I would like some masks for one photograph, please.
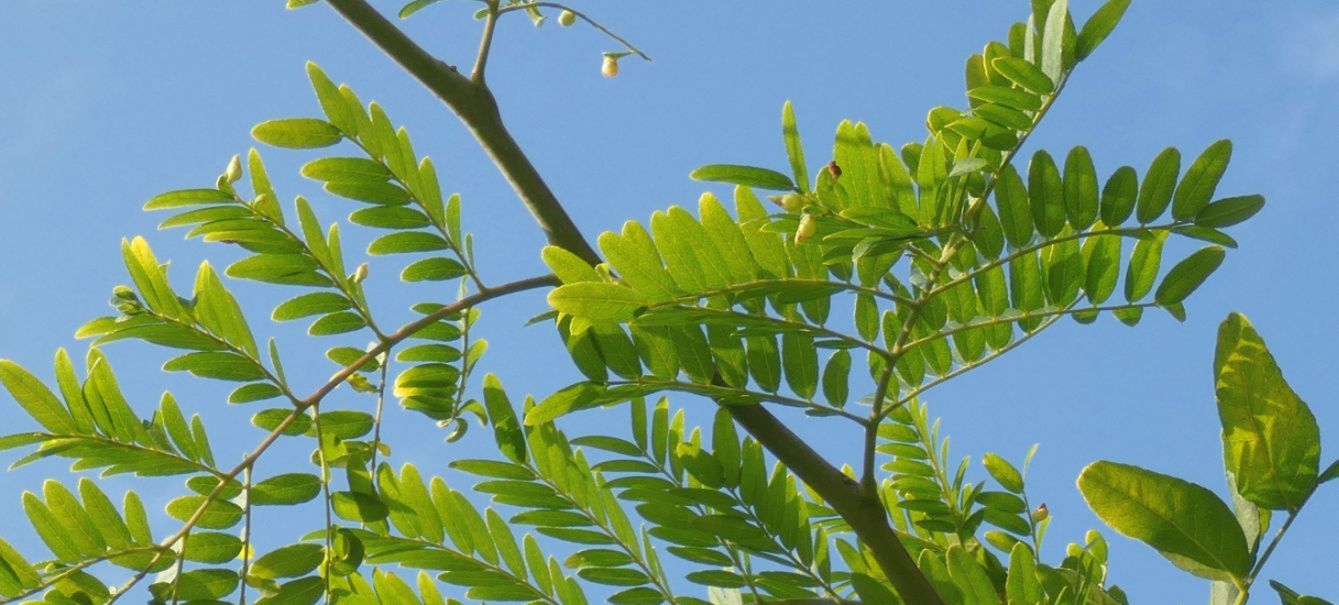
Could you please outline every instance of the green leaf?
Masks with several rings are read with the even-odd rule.
[[[342,295],[332,292],[317,291],[304,294],[283,302],[274,309],[271,317],[276,321],[289,321],[315,315],[325,314],[350,309],[353,304]]]
[[[791,333],[782,334],[782,363],[788,386],[797,394],[806,399],[811,398],[815,392],[819,382],[817,350],[814,346],[812,337],[805,334]]]
[[[319,477],[306,473],[291,473],[278,475],[259,482],[251,488],[251,504],[258,505],[292,505],[310,501],[320,493],[322,485]]]
[[[1152,162],[1139,191],[1136,213],[1136,218],[1140,223],[1147,224],[1157,219],[1167,208],[1172,199],[1180,168],[1180,153],[1177,149],[1170,147],[1160,152]]]
[[[204,509],[199,518],[196,526],[207,529],[226,529],[232,527],[241,520],[243,512],[239,506],[230,502],[221,500],[208,500],[203,496],[182,496],[169,502],[166,508],[167,513],[173,518],[185,522],[193,516],[204,505]]]
[[[830,357],[823,373],[822,382],[823,392],[825,397],[832,406],[841,407],[845,405],[848,395],[848,384],[851,365],[851,356],[849,350],[841,349],[834,352]]]
[[[180,599],[184,602],[206,602],[219,600],[235,591],[239,583],[238,574],[232,570],[222,569],[196,569],[184,572],[170,583],[165,582],[153,584],[150,589],[158,601],[166,601],[170,598]]]
[[[146,202],[143,208],[145,211],[200,205],[208,205],[228,203],[235,203],[236,201],[230,193],[215,189],[188,189],[172,191],[157,195]]]
[[[1300,507],[1317,483],[1320,453],[1319,429],[1313,413],[1288,384],[1261,337],[1243,315],[1233,313],[1220,325],[1214,363],[1218,409],[1222,426],[1225,466],[1235,479],[1238,492],[1247,499],[1265,508],[1293,511]]]
[[[1155,302],[1165,306],[1174,305],[1181,302],[1203,283],[1221,264],[1225,257],[1226,252],[1224,248],[1217,246],[1208,246],[1197,251],[1170,269],[1155,294]]]
[[[348,218],[351,223],[373,228],[405,230],[421,228],[430,225],[430,219],[420,211],[404,206],[389,206],[377,205],[359,209],[350,214]]]
[[[1099,208],[1097,177],[1091,155],[1085,147],[1079,146],[1072,149],[1066,157],[1063,180],[1065,208],[1070,224],[1077,230],[1083,231],[1093,224],[1097,217]]]
[[[703,166],[693,171],[689,177],[695,180],[721,182],[763,189],[776,190],[795,190],[795,185],[790,178],[783,174],[769,169],[738,165],[718,164]]]
[[[303,576],[313,571],[321,563],[323,555],[323,546],[318,544],[301,543],[287,545],[265,554],[254,561],[250,568],[250,572],[260,578],[268,579]]]
[[[392,179],[394,175],[381,163],[370,159],[359,157],[328,157],[312,160],[301,167],[300,172],[304,177],[320,181],[358,181],[367,180],[386,181]]]
[[[449,249],[448,243],[440,237],[432,233],[413,231],[392,233],[381,237],[373,241],[368,247],[367,252],[371,255],[379,255],[433,251]]]
[[[183,557],[189,561],[213,564],[222,564],[227,563],[235,559],[241,551],[243,545],[241,540],[237,537],[229,534],[217,532],[190,532],[184,539]]]
[[[1319,476],[1316,481],[1317,485],[1339,478],[1339,460],[1334,460]]]
[[[1193,218],[1209,204],[1230,160],[1232,145],[1229,140],[1219,140],[1208,147],[1192,164],[1187,170],[1176,189],[1172,207],[1173,219],[1180,221],[1189,220]]]
[[[592,403],[599,391],[598,387],[588,382],[577,383],[558,391],[546,398],[537,406],[529,410],[525,415],[524,423],[528,426],[537,426],[551,421],[570,412],[591,407]]]
[[[788,99],[783,106],[783,137],[795,182],[800,191],[809,191],[809,186],[808,170],[792,104]]]
[[[1086,467],[1078,479],[1079,488],[1088,504],[1103,521],[1121,534],[1140,540],[1156,549],[1178,567],[1200,577],[1212,580],[1239,581],[1249,573],[1252,562],[1241,527],[1228,506],[1211,491],[1196,484],[1129,465],[1100,461]]]
[[[1066,31],[1066,24],[1068,16],[1068,0],[1055,0],[1049,8],[1043,30],[1041,69],[1053,82],[1058,82],[1064,69],[1063,58],[1063,42]]]
[[[254,127],[251,133],[256,140],[272,146],[297,149],[306,148],[318,148],[333,145],[341,141],[342,136],[338,128],[326,121],[313,118],[291,118],[266,121]]]
[[[499,379],[493,373],[485,374],[483,382],[484,398],[489,419],[494,428],[494,435],[500,452],[509,459],[519,464],[523,464],[527,461],[525,436],[519,424],[511,403]]]
[[[988,473],[1003,487],[1016,494],[1022,493],[1024,485],[1022,474],[1008,461],[994,453],[986,453],[981,460]]]
[[[1030,244],[1033,237],[1034,229],[1029,206],[1028,192],[1021,178],[1010,163],[1002,168],[995,192],[999,215],[1009,245],[1016,250]]]
[[[413,0],[402,7],[398,14],[399,19],[406,19],[415,13],[422,9],[442,1],[443,0]]]
[[[189,353],[169,360],[163,366],[163,371],[186,371],[196,376],[225,380],[247,382],[266,378],[266,373],[251,360],[234,353],[222,351]]]
[[[1136,302],[1149,293],[1155,283],[1160,266],[1161,256],[1163,245],[1166,239],[1166,232],[1158,232],[1152,236],[1138,241],[1135,246],[1128,264],[1125,286],[1125,294],[1128,302]]]
[[[356,410],[334,410],[327,412],[322,412],[319,417],[322,431],[327,437],[333,437],[343,440],[354,439],[368,434],[372,429],[375,423],[374,417],[370,414]]]
[[[1223,228],[1238,224],[1247,220],[1260,211],[1266,203],[1262,195],[1247,195],[1221,199],[1208,204],[1194,216],[1194,221],[1197,226],[1216,228]]]
[[[307,61],[306,68],[308,75],[319,103],[330,122],[351,138],[357,135],[357,122],[344,101],[337,87],[320,68],[315,62]]]
[[[1138,177],[1134,168],[1127,166],[1122,166],[1114,172],[1104,185],[1101,198],[1100,209],[1101,220],[1108,227],[1115,228],[1127,220],[1133,211],[1138,193]]]
[[[948,548],[946,555],[948,573],[955,585],[961,590],[964,604],[994,605],[999,602],[999,597],[985,569],[978,563],[976,559],[961,546],[955,544]]]
[[[1010,56],[995,58],[991,65],[994,70],[1021,87],[1039,95],[1050,95],[1054,90],[1054,83],[1048,75],[1031,63],[1023,59]]]
[[[1064,227],[1066,219],[1065,212],[1064,188],[1059,170],[1050,154],[1043,150],[1039,150],[1033,155],[1028,167],[1028,190],[1031,212],[1037,230],[1043,237],[1050,238],[1058,234]]]
[[[151,309],[173,318],[183,318],[184,311],[177,296],[168,283],[165,266],[159,263],[147,242],[141,237],[136,237],[132,240],[122,240],[122,253],[127,270],[131,275],[141,296]]]
[[[1020,542],[1014,545],[1010,553],[1006,584],[1007,605],[1027,605],[1043,602],[1043,589],[1037,577],[1033,552],[1024,544]]]
[[[1302,595],[1280,582],[1270,579],[1269,584],[1279,595],[1283,605],[1332,605],[1330,601],[1318,597]]]
[[[42,426],[52,433],[65,434],[78,432],[73,418],[52,392],[35,376],[14,362],[7,360],[0,360],[0,381],[19,405]]]
[[[198,322],[218,336],[247,352],[251,357],[258,357],[259,353],[253,336],[237,301],[227,290],[208,262],[202,264],[198,272],[194,290],[196,303],[193,309]]]
[[[1077,37],[1075,53],[1078,60],[1082,60],[1088,57],[1107,37],[1114,29],[1128,8],[1131,0],[1109,0],[1093,14],[1083,26]]]
[[[465,267],[455,260],[447,258],[435,257],[420,260],[410,264],[401,272],[401,280],[408,282],[431,281],[444,281],[465,275],[467,271]]]
[[[646,306],[650,302],[644,295],[628,287],[604,282],[580,282],[566,284],[551,291],[548,296],[548,304],[560,312],[598,322],[626,322],[632,320],[638,310]]]
[[[344,491],[331,493],[331,502],[333,510],[339,517],[350,521],[367,522],[375,522],[385,519],[389,512],[386,506],[374,495],[362,492]]]
[[[333,335],[346,333],[358,330],[366,326],[365,320],[359,314],[352,312],[338,312],[322,316],[310,325],[307,333],[314,336]]]

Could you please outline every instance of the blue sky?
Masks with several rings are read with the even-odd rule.
[[[1034,440],[1042,443],[1030,480],[1032,494],[1051,508],[1050,556],[1098,524],[1072,483],[1083,465],[1095,459],[1115,459],[1186,477],[1224,493],[1210,367],[1214,330],[1229,310],[1246,312],[1267,340],[1293,386],[1314,408],[1333,460],[1339,439],[1332,341],[1339,333],[1331,303],[1339,291],[1329,245],[1339,216],[1329,181],[1337,161],[1332,134],[1339,131],[1339,8],[1328,2],[1259,3],[1240,0],[1136,1],[1119,29],[1075,77],[1029,147],[1088,145],[1103,175],[1124,163],[1143,168],[1167,144],[1194,155],[1217,138],[1233,138],[1236,152],[1219,194],[1263,193],[1270,202],[1263,214],[1233,231],[1243,246],[1189,302],[1187,323],[1156,313],[1132,330],[1106,317],[1091,327],[1064,323],[1021,350],[926,397],[960,455],[994,451],[1018,460]],[[122,236],[146,234],[184,289],[194,267],[207,256],[220,266],[237,253],[154,230],[160,218],[138,211],[144,200],[163,190],[210,185],[229,157],[250,147],[249,128],[267,118],[318,114],[302,68],[308,58],[386,109],[437,162],[445,190],[461,192],[485,277],[496,282],[540,273],[540,235],[509,189],[453,115],[322,5],[290,13],[277,0],[228,3],[5,2],[0,8],[0,275],[0,354],[47,376],[56,346],[83,354],[72,329],[107,310],[109,289],[125,280],[117,244]],[[938,104],[962,105],[962,60],[1028,12],[1027,1],[828,3],[604,2],[580,5],[651,53],[655,63],[624,61],[623,75],[609,81],[599,76],[600,52],[613,46],[589,29],[532,28],[521,18],[501,25],[489,76],[511,129],[589,237],[670,204],[692,204],[705,186],[685,177],[697,165],[720,162],[786,167],[778,129],[781,102],[794,100],[812,165],[825,158],[836,123],[846,118],[868,121],[876,138],[897,144],[922,137],[925,110]],[[492,350],[485,363],[513,392],[542,394],[576,379],[547,327],[519,328],[524,319],[544,308],[541,294],[503,300],[483,312]],[[156,371],[164,352],[118,343],[110,354],[141,412],[166,388],[208,419],[220,457],[240,456],[261,435],[245,421],[257,408],[227,407],[224,385],[196,383]],[[1328,546],[1339,533],[1339,488],[1317,494],[1265,574],[1322,596],[1339,597]],[[1140,603],[1203,602],[1208,590],[1142,545],[1109,533],[1116,580]],[[282,292],[237,283],[258,331],[279,336],[300,384],[318,384],[333,368],[318,359],[323,343],[264,320]],[[477,32],[467,3],[443,3],[408,22],[408,32],[451,63],[471,60]],[[445,458],[484,456],[491,448],[482,430],[456,445],[442,445],[436,429],[401,424],[390,433],[398,454],[429,469]],[[0,534],[34,553],[37,542],[17,512],[17,492],[64,471],[58,462],[1,475]],[[352,208],[295,175],[308,152],[264,151],[282,193],[311,195],[323,220],[334,220]],[[393,286],[398,261],[373,263],[371,283],[389,293],[372,301],[388,318],[403,318],[411,301],[452,298],[453,291]],[[825,453],[852,461],[855,451],[811,428]],[[160,504],[180,492],[179,483],[150,483],[145,496]],[[595,413],[569,419],[571,431],[596,430]],[[698,419],[707,419],[708,403],[683,399]],[[1085,16],[1097,3],[1074,0],[1074,11]],[[351,251],[368,241],[364,230],[350,238]]]

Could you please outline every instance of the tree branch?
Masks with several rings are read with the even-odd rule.
[[[364,0],[326,0],[343,17],[428,88],[458,115],[515,189],[553,245],[564,248],[594,266],[602,260],[584,237],[505,127],[493,95],[485,85],[470,80],[417,45]],[[911,603],[937,605],[943,602],[916,565],[889,524],[886,510],[876,495],[864,496],[856,483],[828,462],[762,406],[726,406],[734,419],[807,484],[811,486],[850,524],[904,600]],[[347,377],[360,364],[355,361],[339,380]]]
[[[481,83],[475,83],[451,66],[435,58],[402,32],[364,0],[326,0],[337,12],[451,108],[471,132],[512,186],[544,231],[550,243],[568,250],[592,264],[597,264],[600,259],[504,125],[491,91]]]

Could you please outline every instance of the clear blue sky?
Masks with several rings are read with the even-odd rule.
[[[1328,461],[1339,452],[1339,415],[1332,343],[1339,334],[1332,240],[1339,216],[1332,186],[1339,126],[1339,5],[1315,0],[1279,4],[1232,0],[1136,1],[1121,27],[1079,72],[1033,142],[1061,154],[1073,144],[1087,144],[1103,174],[1126,162],[1141,169],[1167,144],[1193,155],[1213,140],[1230,136],[1237,148],[1220,193],[1264,193],[1267,210],[1234,232],[1243,246],[1190,302],[1184,325],[1156,312],[1134,330],[1106,318],[1089,327],[1066,322],[1004,359],[928,396],[960,455],[995,451],[1018,460],[1034,440],[1042,443],[1030,477],[1033,496],[1051,506],[1050,557],[1098,523],[1080,499],[1073,482],[1083,464],[1101,458],[1135,463],[1224,491],[1210,368],[1215,326],[1232,309],[1248,314],[1320,421]],[[201,258],[236,259],[236,252],[154,231],[158,219],[138,211],[144,200],[163,190],[209,185],[232,154],[246,151],[251,125],[273,117],[318,115],[302,66],[309,58],[387,109],[437,162],[445,189],[463,193],[467,228],[475,229],[483,274],[496,283],[541,272],[538,230],[453,115],[322,5],[288,13],[279,1],[100,3],[13,1],[0,4],[0,280],[0,353],[47,376],[56,346],[83,353],[71,334],[81,322],[104,313],[111,286],[124,282],[118,239],[145,233],[184,289]],[[812,165],[827,155],[834,127],[844,117],[868,121],[877,139],[898,143],[923,137],[924,112],[936,104],[962,104],[962,61],[1028,11],[1025,0],[855,3],[602,1],[581,5],[652,53],[654,64],[625,60],[623,74],[610,81],[598,76],[599,53],[612,45],[588,29],[531,28],[523,18],[502,24],[489,74],[510,126],[589,236],[673,203],[692,204],[704,186],[685,177],[697,165],[719,161],[785,167],[778,110],[786,98],[796,104]],[[544,393],[575,379],[548,327],[519,328],[544,302],[538,293],[485,308],[485,329],[494,347],[485,362],[515,393]],[[132,344],[110,348],[123,382],[143,413],[166,387],[208,419],[220,457],[235,459],[261,435],[245,421],[256,408],[227,407],[225,385],[197,383],[156,371],[165,354]],[[1316,496],[1270,565],[1269,573],[1304,591],[1339,597],[1331,546],[1339,531],[1339,488]],[[1140,603],[1203,603],[1208,592],[1144,546],[1108,533],[1115,562],[1110,574]],[[409,32],[452,63],[470,60],[477,30],[468,3],[445,3],[410,20]],[[490,454],[483,430],[457,445],[443,445],[435,428],[393,429],[398,454],[430,470],[449,458]],[[0,477],[0,533],[33,554],[37,543],[18,512],[18,491],[64,469],[54,461]],[[295,326],[273,326],[265,318],[281,292],[239,283],[257,331],[279,336],[292,366],[318,357],[321,344],[307,342]],[[266,151],[282,193],[313,195],[322,218],[330,221],[353,208],[295,176],[310,154]],[[391,286],[399,260],[374,262],[372,284],[391,289],[373,305],[401,319],[408,303],[453,293]],[[294,380],[314,386],[334,368],[314,360]],[[148,485],[148,498],[159,505],[181,490],[176,481]],[[855,459],[828,431],[816,434],[833,458]],[[593,428],[599,414],[570,418],[573,433]],[[1097,3],[1074,0],[1075,12],[1086,15]],[[703,419],[707,402],[682,400]],[[27,418],[6,424],[6,433],[28,428]],[[368,238],[363,230],[347,246],[354,251]],[[1263,585],[1258,602],[1274,600]]]

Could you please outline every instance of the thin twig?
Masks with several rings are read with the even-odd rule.
[[[877,422],[866,427],[865,442],[863,459],[862,488],[867,494],[876,494],[878,489],[875,477],[875,458],[877,443]],[[883,406],[894,371],[894,366],[885,359],[885,365],[882,371],[875,391],[870,418],[882,418],[883,412]]]
[[[241,553],[242,561],[239,605],[246,605],[247,589],[249,570],[249,563],[252,557],[251,531],[252,509],[251,501],[252,493],[252,471],[249,467],[244,473],[244,496],[246,506],[243,533],[243,544]]]
[[[114,602],[145,577],[157,562],[199,522],[209,505],[222,494],[228,484],[244,471],[250,468],[307,409],[318,404],[327,395],[340,385],[369,360],[435,322],[443,318],[491,299],[518,292],[557,284],[557,278],[551,274],[519,280],[484,290],[440,309],[404,326],[388,336],[362,356],[343,368],[309,396],[297,401],[290,413],[248,454],[235,467],[223,475],[218,483],[204,498],[202,503],[177,531],[160,542],[158,553],[126,583],[116,591],[108,605]]]
[[[1028,341],[1046,328],[1051,326],[1062,317],[1057,315],[1046,320],[1035,329],[1017,340],[999,349],[971,364],[964,365],[931,381],[911,390],[905,395],[901,396],[893,405],[883,411],[876,421],[880,421],[895,410],[923,393],[953,378],[980,367]]]
[[[620,43],[630,52],[649,62],[651,57],[636,47],[629,41],[583,13],[563,4],[555,2],[531,2],[512,5],[502,8],[498,11],[499,15],[511,12],[533,8],[551,8],[569,11],[576,17],[586,22],[601,32]]]
[[[500,14],[499,9],[499,0],[485,0],[487,6],[484,26],[475,63],[470,76],[471,80],[477,84],[482,84],[484,80],[486,65],[490,52],[495,29]]]
[[[332,597],[330,577],[330,570],[333,540],[332,502],[330,492],[330,469],[325,452],[324,434],[321,419],[320,403],[316,402],[311,406],[316,437],[318,462],[320,467],[325,525],[324,530],[324,542],[325,554],[322,564],[323,591],[326,602],[330,602]]]

